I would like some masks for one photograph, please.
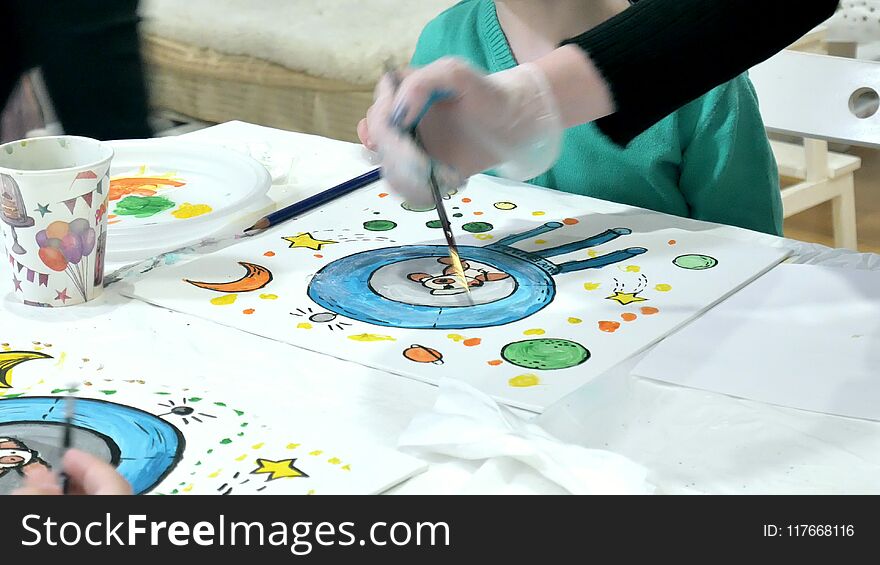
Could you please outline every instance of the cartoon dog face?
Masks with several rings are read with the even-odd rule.
[[[456,295],[466,292],[466,288],[455,272],[455,268],[451,264],[451,258],[443,257],[437,261],[446,266],[441,275],[432,275],[422,272],[412,273],[407,276],[409,280],[416,282],[429,289],[432,295]],[[484,286],[484,284],[509,278],[509,274],[498,271],[491,272],[484,268],[471,268],[468,262],[463,261],[462,266],[467,284],[471,289]]]

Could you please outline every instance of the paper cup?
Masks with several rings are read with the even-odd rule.
[[[97,140],[73,136],[53,136],[17,141],[0,145],[0,220],[5,248],[3,260],[8,261],[11,271],[13,293],[26,304],[44,307],[74,306],[93,299],[102,293],[107,227],[107,202],[109,195],[109,171],[113,150]]]

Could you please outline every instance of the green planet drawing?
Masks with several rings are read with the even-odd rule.
[[[685,255],[680,255],[673,260],[673,264],[681,268],[691,270],[705,270],[715,267],[718,263],[717,259],[710,256],[698,254],[689,254]]]
[[[495,228],[492,224],[485,222],[471,222],[463,225],[462,228],[465,231],[472,233],[482,233],[490,231]]]
[[[388,231],[393,229],[398,226],[395,222],[388,220],[377,219],[379,220],[371,220],[363,223],[364,229],[371,231]]]
[[[546,338],[538,338],[511,343],[502,348],[501,355],[506,361],[518,366],[531,369],[550,370],[563,369],[573,367],[583,363],[589,359],[591,355],[587,349],[578,343],[564,339]]]

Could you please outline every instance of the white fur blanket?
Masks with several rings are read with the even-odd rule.
[[[381,73],[383,62],[389,60],[401,65],[409,60],[421,30],[428,21],[445,9],[454,4],[457,0],[142,0],[141,7],[145,32],[200,47],[207,47],[226,54],[249,56],[266,60],[318,77],[338,79],[357,84],[372,84]]]

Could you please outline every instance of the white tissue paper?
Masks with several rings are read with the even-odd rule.
[[[464,493],[473,494],[546,493],[555,492],[578,494],[652,494],[655,488],[646,480],[647,469],[618,454],[561,442],[536,425],[519,417],[509,409],[496,403],[492,398],[460,381],[446,379],[440,383],[439,395],[432,412],[417,415],[399,438],[398,446],[418,455],[440,454],[461,459],[486,461],[464,488]]]

